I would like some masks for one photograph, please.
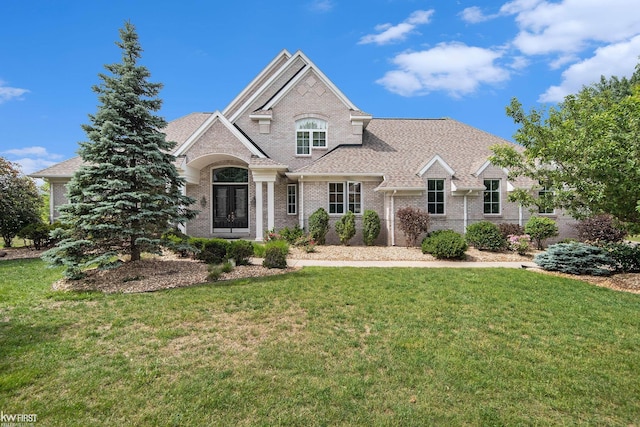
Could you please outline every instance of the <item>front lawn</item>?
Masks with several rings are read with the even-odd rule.
[[[40,260],[0,261],[0,408],[4,414],[37,414],[37,425],[57,426],[114,425],[417,425],[636,425],[640,417],[640,295],[617,292],[573,280],[512,269],[394,269],[308,268],[282,276],[230,282],[144,294],[61,293],[50,291],[50,284],[61,275],[60,270],[46,269]]]

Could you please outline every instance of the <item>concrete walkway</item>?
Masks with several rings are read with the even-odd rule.
[[[476,261],[472,262],[466,261],[366,261],[344,260],[310,260],[288,259],[287,263],[289,267],[302,267],[309,266],[332,267],[379,267],[384,268],[397,267],[420,268],[537,268],[536,264],[532,262],[480,262]],[[251,260],[253,264],[262,265],[263,259],[256,258]]]

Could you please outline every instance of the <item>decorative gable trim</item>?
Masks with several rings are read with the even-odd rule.
[[[251,102],[255,97],[255,93],[262,91],[262,89],[270,84],[274,80],[274,76],[279,75],[291,62],[292,55],[284,48],[244,89],[239,93],[223,111],[224,116],[228,115],[230,111],[236,110],[237,112],[246,108],[247,102],[239,107],[238,104],[251,90],[254,90],[254,95],[249,98]],[[266,74],[270,72],[275,65],[282,60],[283,57],[287,59],[286,63],[278,70],[260,87],[256,88],[256,85],[263,79]]]
[[[488,160],[484,162],[480,167],[474,174],[476,176],[480,176],[491,164],[492,163]],[[501,168],[503,172],[504,172],[507,176],[509,171],[505,168]]]
[[[251,154],[263,159],[267,156],[260,150],[241,132],[225,117],[219,112],[219,111],[215,111],[175,152],[174,156],[178,157],[185,154],[206,131],[218,120],[249,150]]]
[[[435,163],[438,163],[450,176],[454,176],[455,174],[454,170],[437,154],[426,164],[426,165],[422,167],[418,173],[421,178]]]
[[[303,59],[307,64],[303,72],[298,73],[295,77],[288,82],[286,86],[263,107],[263,109],[270,109],[274,106],[294,87],[307,75],[311,69],[317,76],[346,107],[351,110],[358,110],[356,106],[345,96],[343,92],[339,90],[315,64],[307,57],[301,51],[297,51],[291,59],[292,60],[299,58]]]

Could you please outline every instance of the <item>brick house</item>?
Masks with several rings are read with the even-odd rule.
[[[352,242],[361,245],[361,221],[364,210],[376,210],[382,221],[382,231],[376,244],[401,246],[405,241],[395,222],[396,210],[409,205],[429,211],[433,229],[450,228],[462,233],[469,224],[482,220],[524,224],[531,214],[528,210],[506,200],[508,192],[517,187],[531,188],[531,183],[509,181],[506,171],[489,164],[490,146],[510,142],[451,119],[379,119],[361,111],[300,50],[293,55],[285,50],[277,55],[224,110],[211,113],[193,113],[170,122],[164,131],[168,140],[175,141],[176,166],[186,181],[186,194],[196,199],[197,217],[186,225],[186,233],[193,236],[262,239],[265,231],[298,225],[306,229],[309,216],[321,206],[329,213],[332,223],[349,210],[355,213],[358,232]],[[56,206],[66,203],[65,186],[82,160],[78,156],[31,175],[51,182],[51,219],[58,215]],[[572,220],[547,211],[565,230]],[[334,230],[327,237],[329,243],[339,242]]]

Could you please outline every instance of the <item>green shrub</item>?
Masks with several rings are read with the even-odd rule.
[[[183,257],[194,256],[199,250],[190,243],[190,237],[183,233],[179,229],[175,228],[162,235],[161,239],[163,246],[176,253]]]
[[[254,248],[251,242],[244,240],[236,240],[231,242],[227,250],[226,257],[228,259],[234,259],[237,266],[238,265],[249,265],[251,256],[253,256],[254,252]]]
[[[430,220],[428,212],[411,207],[407,207],[398,210],[396,213],[396,218],[398,221],[398,226],[405,236],[407,245],[409,247],[415,246],[418,239],[422,234],[427,232]]]
[[[525,233],[529,235],[537,244],[537,249],[543,249],[543,243],[545,239],[559,235],[558,234],[558,228],[556,223],[552,218],[533,216],[527,222],[525,226]]]
[[[309,218],[309,233],[314,240],[319,244],[324,245],[326,240],[326,235],[329,229],[329,216],[327,212],[322,208],[318,208]]]
[[[354,236],[356,232],[355,223],[355,215],[349,209],[335,224],[335,229],[340,239],[340,242],[344,245],[348,245],[350,239]]]
[[[519,236],[525,234],[523,227],[518,224],[510,223],[499,223],[498,227],[503,237],[506,241],[509,236]]]
[[[263,262],[263,266],[267,268],[276,268],[283,269],[287,267],[287,263],[286,260],[289,249],[289,246],[286,241],[270,241],[265,246],[265,256]]]
[[[293,245],[300,238],[304,236],[304,230],[297,224],[292,228],[286,227],[280,230],[279,235],[290,244]]]
[[[605,249],[583,243],[561,243],[549,246],[545,252],[534,256],[534,262],[544,269],[551,271],[556,271],[578,275],[584,275],[605,276],[610,275],[612,271],[607,267],[613,265],[614,261]]]
[[[42,248],[50,246],[50,233],[52,229],[50,225],[46,224],[40,221],[35,223],[32,223],[23,228],[18,232],[16,236],[22,239],[32,241],[34,248],[38,250]]]
[[[488,221],[482,221],[469,225],[466,230],[466,241],[477,249],[479,250],[500,251],[506,247],[506,240],[496,225]]]
[[[621,223],[615,220],[613,216],[608,214],[600,214],[585,219],[579,222],[576,227],[579,239],[585,242],[595,243],[620,242],[626,237],[627,232]]]
[[[636,244],[629,244],[620,242],[618,243],[609,243],[602,246],[609,254],[613,261],[612,266],[616,272],[625,273],[635,273],[640,272],[640,245]]]
[[[228,241],[218,238],[209,239],[203,238],[192,238],[188,241],[192,246],[196,247],[199,251],[196,256],[196,258],[209,264],[220,264],[226,260],[228,251],[230,244]]]
[[[376,211],[370,210],[365,210],[363,214],[363,240],[365,245],[369,246],[373,245],[379,234],[381,230],[381,222],[379,216]]]
[[[232,272],[234,268],[232,264],[228,261],[222,264],[210,264],[208,267],[208,274],[207,279],[210,281],[217,281],[223,273],[227,273]]]
[[[430,254],[436,258],[441,259],[463,259],[468,246],[463,236],[460,234],[452,230],[439,230],[431,233],[422,241],[422,252]]]
[[[258,258],[264,258],[265,252],[265,245],[261,243],[256,242],[252,242],[253,249],[254,253],[254,256]]]

